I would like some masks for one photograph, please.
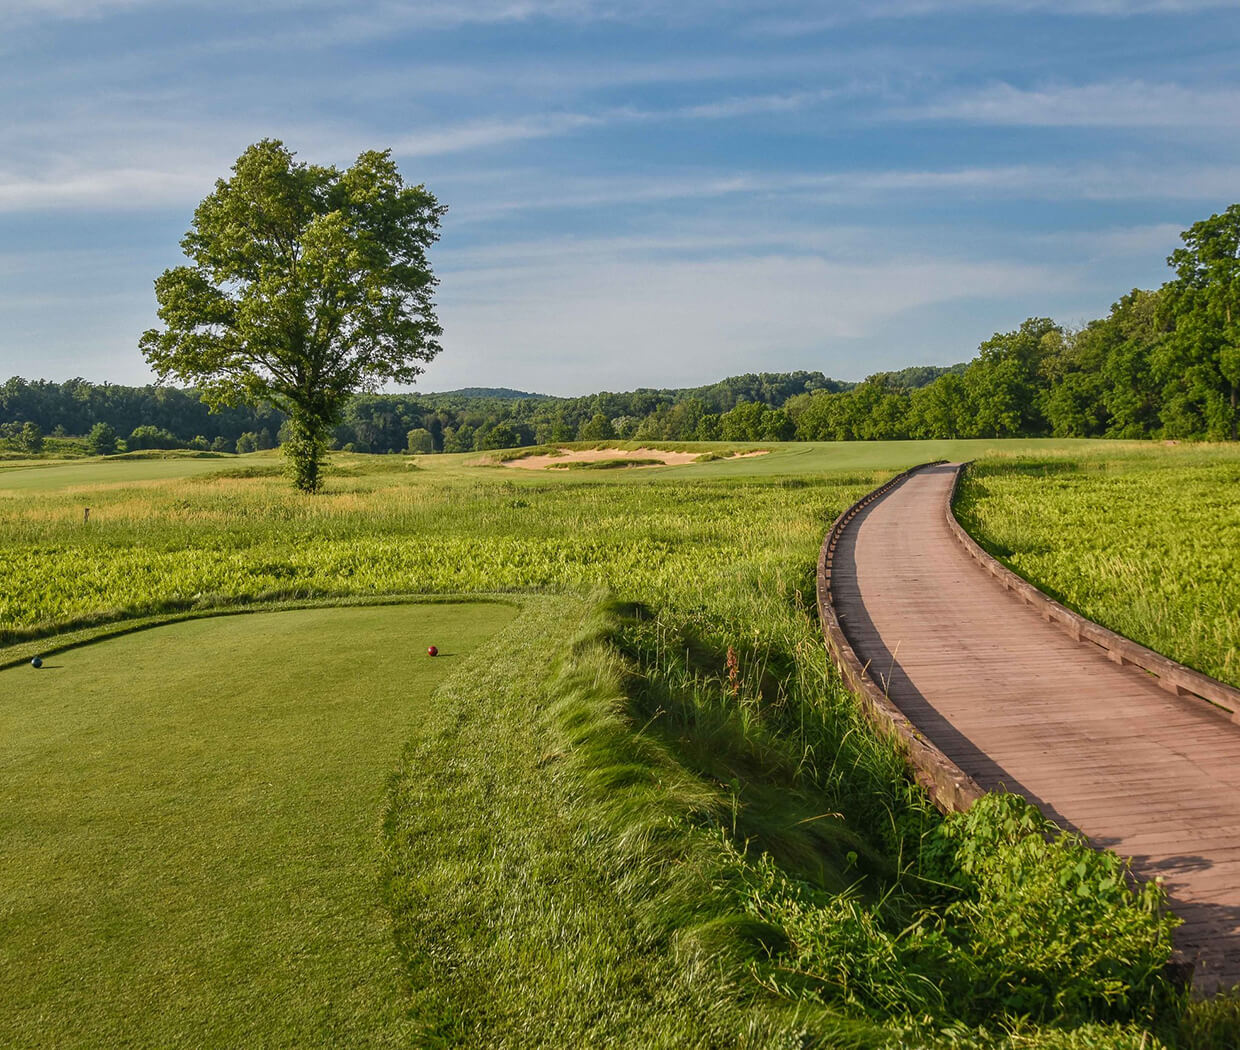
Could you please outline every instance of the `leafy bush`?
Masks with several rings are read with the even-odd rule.
[[[101,422],[94,425],[87,437],[87,444],[92,453],[98,455],[111,455],[117,451],[118,437],[114,429],[107,423]]]
[[[1153,1019],[1160,1008],[1170,1005],[1174,990],[1161,976],[1171,954],[1171,934],[1180,921],[1167,911],[1165,893],[1156,881],[1134,885],[1128,864],[1112,852],[1094,850],[1081,835],[1059,832],[1031,803],[1016,795],[995,793],[984,797],[966,813],[950,816],[938,833],[955,845],[955,862],[969,883],[965,896],[946,909],[951,928],[968,932],[962,944],[965,982],[973,1010],[1074,1018],[1103,1017]]]
[[[23,423],[11,422],[0,424],[0,440],[12,448],[27,453],[36,454],[42,451],[44,446],[44,436],[41,427],[36,423],[27,421]]]
[[[166,429],[151,425],[145,425],[134,428],[126,442],[128,450],[162,449],[167,450],[180,448],[184,445],[177,437]]]
[[[761,864],[749,900],[750,915],[782,926],[792,947],[774,977],[787,992],[809,994],[822,1002],[843,1002],[877,1017],[930,1015],[975,1023],[1005,1015],[1066,1024],[1109,1019],[1153,1023],[1163,1010],[1182,1008],[1180,993],[1164,976],[1176,919],[1166,910],[1162,887],[1152,882],[1133,886],[1127,864],[1113,853],[1095,851],[1078,835],[1058,832],[1033,805],[1017,795],[985,795],[968,813],[951,815],[928,836],[932,863],[922,870],[960,888],[958,898],[942,908],[920,908],[902,925],[909,901],[890,896],[868,904],[856,892],[829,895],[790,878],[771,863]]]

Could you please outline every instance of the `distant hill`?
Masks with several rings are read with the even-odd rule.
[[[444,402],[448,399],[478,401],[521,401],[594,402],[600,399],[606,404],[625,398],[645,399],[653,403],[698,400],[711,412],[725,412],[742,402],[759,402],[776,408],[795,395],[821,390],[836,392],[849,389],[855,384],[832,379],[817,371],[796,371],[787,373],[753,373],[725,378],[717,382],[696,387],[670,388],[641,387],[621,392],[604,391],[597,394],[571,397],[524,392],[507,388],[488,388],[472,387],[413,395],[436,404]],[[915,386],[920,384],[910,382],[899,385]]]
[[[829,378],[819,371],[796,371],[785,373],[751,373],[726,378],[715,383],[689,388],[637,388],[635,394],[650,394],[671,398],[675,401],[700,400],[710,412],[725,412],[742,402],[760,402],[774,408],[784,404],[790,397],[819,390],[838,392],[850,388],[853,384]]]
[[[363,452],[394,452],[429,443],[433,450],[462,452],[563,441],[611,438],[650,440],[784,439],[795,434],[809,395],[842,395],[859,385],[832,379],[818,371],[740,374],[697,387],[640,389],[567,398],[503,387],[469,387],[433,393],[360,393],[351,398],[333,434],[335,446]],[[87,435],[97,423],[106,424],[131,450],[150,447],[226,451],[269,448],[280,441],[285,416],[271,405],[231,407],[211,414],[194,389],[100,385],[77,379],[63,383],[15,377],[0,385],[0,452],[42,448],[42,435],[59,440]],[[907,399],[910,392],[959,367],[916,366],[884,374],[885,386]],[[775,412],[771,426],[733,420],[724,431],[723,416],[745,404],[761,409],[755,420]],[[139,428],[158,431],[155,446]],[[794,404],[792,415],[780,410]]]
[[[507,388],[466,387],[453,390],[428,392],[426,396],[439,397],[483,398],[502,400],[519,400],[526,399],[541,400],[550,399],[552,395],[528,392]]]
[[[894,386],[905,389],[917,389],[927,386],[942,376],[948,374],[963,375],[969,365],[966,361],[950,366],[912,366],[896,371],[880,373],[889,379]]]

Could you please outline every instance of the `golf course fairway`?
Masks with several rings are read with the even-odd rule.
[[[378,881],[380,834],[390,777],[432,703],[431,693],[469,651],[514,619],[510,604],[456,602],[306,609],[200,619],[159,627],[48,656],[42,670],[20,665],[0,674],[0,1046],[373,1046],[398,1044],[406,1032],[398,966]]]

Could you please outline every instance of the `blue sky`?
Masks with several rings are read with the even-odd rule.
[[[1240,199],[1240,6],[1233,0],[858,0],[819,2],[496,0],[412,3],[322,0],[0,0],[0,375],[147,382],[136,339],[154,321],[153,277],[181,260],[178,245],[196,204],[251,141],[277,136],[308,161],[346,165],[362,149],[391,147],[407,180],[426,183],[450,209],[434,254],[445,348],[418,386],[502,385],[559,394],[704,383],[736,372],[814,369],[852,380],[885,368],[968,359],[983,338],[1037,314],[1076,324],[1100,315],[1126,290],[1166,280],[1165,258],[1186,226]]]

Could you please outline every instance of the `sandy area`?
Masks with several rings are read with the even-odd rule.
[[[605,460],[634,459],[639,460],[658,460],[665,465],[682,465],[695,462],[701,452],[682,452],[643,448],[629,450],[609,448],[600,449],[572,450],[564,449],[557,455],[545,454],[504,461],[502,465],[506,467],[535,470],[577,462],[593,462]],[[766,450],[757,450],[735,455],[727,458],[745,458],[766,454]]]

